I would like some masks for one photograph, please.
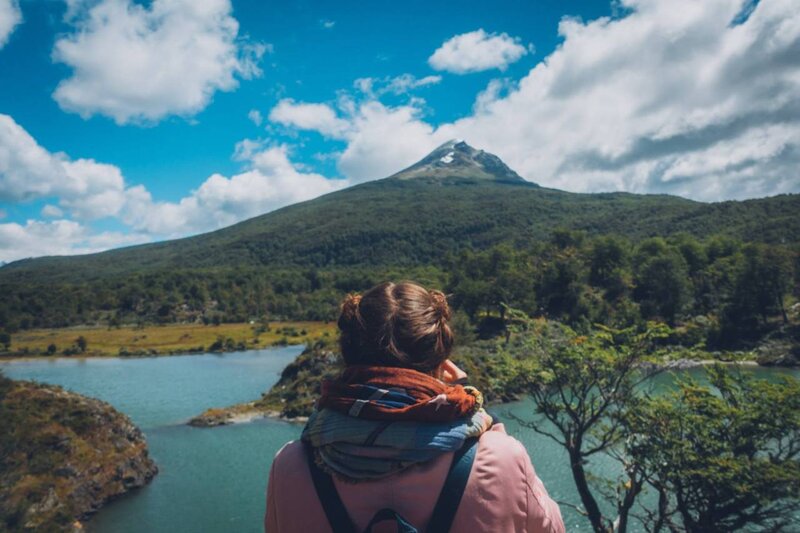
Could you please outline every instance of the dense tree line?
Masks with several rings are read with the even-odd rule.
[[[213,323],[267,319],[274,320],[329,320],[335,318],[342,296],[348,292],[363,290],[386,279],[412,278],[431,285],[441,286],[445,283],[442,271],[431,267],[399,269],[380,268],[331,270],[244,268],[205,270],[181,270],[134,275],[89,283],[16,284],[0,286],[0,332],[41,327],[63,327],[78,324],[114,325],[144,323],[198,322]]]
[[[530,314],[559,320],[586,332],[594,324],[624,327],[648,321],[660,321],[676,326],[675,335],[680,336],[683,344],[701,344],[710,349],[741,347],[756,341],[770,331],[789,321],[788,302],[798,296],[799,255],[796,247],[743,242],[722,236],[714,236],[701,241],[685,233],[633,242],[619,236],[590,237],[580,231],[555,231],[550,241],[521,249],[502,244],[481,252],[467,251],[451,258],[447,269],[450,274],[448,290],[453,296],[453,303],[477,322],[484,316],[503,316],[507,305]]]
[[[681,343],[715,349],[747,347],[790,319],[789,305],[798,297],[799,257],[797,245],[746,243],[719,234],[702,240],[685,233],[634,241],[617,235],[592,236],[579,230],[556,230],[548,240],[522,245],[502,243],[479,251],[467,250],[447,255],[439,265],[388,268],[366,266],[336,269],[251,267],[162,271],[83,283],[19,284],[1,286],[3,297],[0,301],[0,331],[97,323],[112,325],[139,323],[198,322],[212,323],[270,319],[334,320],[343,294],[363,290],[385,279],[414,279],[422,283],[446,288],[454,307],[474,323],[503,319],[507,305],[533,315],[556,319],[584,332],[594,324],[622,327],[651,320],[672,324]]]

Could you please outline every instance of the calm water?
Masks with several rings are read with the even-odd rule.
[[[131,417],[146,434],[152,456],[159,465],[160,473],[151,484],[106,506],[88,523],[91,532],[262,532],[267,474],[274,454],[287,441],[299,437],[300,426],[271,420],[207,429],[185,426],[185,420],[207,408],[255,399],[278,379],[281,370],[301,352],[302,346],[275,349],[218,355],[201,355],[135,359],[62,359],[18,361],[0,365],[8,377],[57,384],[76,392],[103,399]],[[566,454],[553,442],[529,429],[507,420],[506,430],[526,445],[536,469],[553,498],[577,503],[567,464]],[[529,401],[495,407],[494,412],[502,417],[509,411],[531,419],[533,410]],[[588,523],[567,508],[561,508],[569,529],[589,531]],[[598,474],[614,474],[614,465],[601,459],[595,467]],[[770,376],[777,372],[758,368],[757,373]]]

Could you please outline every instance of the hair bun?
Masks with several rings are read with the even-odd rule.
[[[342,316],[351,321],[359,319],[359,312],[358,307],[362,297],[360,294],[348,294],[342,302]]]
[[[442,292],[438,290],[431,290],[429,292],[433,301],[434,308],[444,320],[450,320],[450,310],[449,306],[447,302],[446,295]]]

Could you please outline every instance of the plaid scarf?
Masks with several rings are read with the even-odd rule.
[[[448,385],[430,376],[408,369],[377,367],[351,367],[344,372],[339,380],[323,383],[322,394],[317,407],[304,428],[301,439],[314,447],[318,464],[326,470],[345,479],[355,481],[385,477],[416,464],[430,460],[442,453],[458,450],[467,438],[479,436],[491,427],[492,419],[482,408],[483,398],[475,388]]]
[[[481,393],[476,388],[457,385],[449,385],[431,376],[411,369],[390,367],[364,366],[353,366],[346,368],[338,379],[324,381],[321,388],[321,396],[317,404],[318,409],[329,408],[355,417],[376,420],[431,422],[445,422],[470,415],[482,407],[483,401]]]

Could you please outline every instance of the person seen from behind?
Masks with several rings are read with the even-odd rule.
[[[462,384],[467,376],[448,359],[455,339],[449,323],[450,311],[444,294],[410,282],[377,285],[362,295],[349,295],[343,302],[339,322],[341,351],[346,367],[337,379],[323,382],[316,408],[305,427],[300,440],[288,443],[276,455],[269,475],[265,528],[268,533],[292,533],[385,531],[418,532],[564,532],[560,511],[535,473],[525,448],[483,409],[483,397],[477,389]]]

